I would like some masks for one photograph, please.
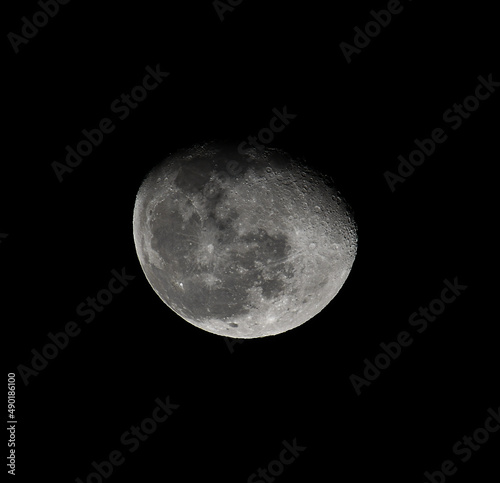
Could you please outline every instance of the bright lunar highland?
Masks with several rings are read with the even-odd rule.
[[[249,149],[240,153],[236,147],[228,144],[210,143],[184,150],[170,156],[147,175],[138,192],[134,209],[133,224],[134,241],[139,259],[147,279],[160,298],[177,314],[191,324],[211,333],[234,338],[255,338],[279,334],[299,326],[319,313],[338,293],[349,274],[356,255],[357,243],[356,226],[349,208],[329,177],[276,149]]]

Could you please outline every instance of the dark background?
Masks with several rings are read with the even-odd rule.
[[[499,408],[496,272],[490,250],[496,224],[489,208],[499,187],[494,172],[498,160],[498,92],[482,103],[457,132],[447,128],[449,139],[392,194],[383,173],[397,170],[397,157],[414,150],[413,139],[429,137],[433,129],[446,126],[441,115],[475,91],[479,74],[486,77],[498,67],[493,6],[487,2],[403,2],[404,10],[349,65],[338,47],[341,41],[352,43],[354,26],[364,27],[372,10],[385,9],[387,2],[317,3],[245,0],[220,21],[211,2],[72,2],[66,5],[15,55],[6,33],[21,31],[21,18],[41,10],[33,0],[12,4],[5,32],[7,86],[4,91],[6,147],[1,176],[1,242],[3,315],[8,353],[7,372],[17,373],[17,478],[21,481],[73,481],[92,472],[91,461],[104,461],[112,450],[121,450],[127,461],[115,470],[109,481],[246,481],[251,474],[278,457],[284,438],[308,448],[275,480],[297,482],[321,480],[419,482],[451,457],[453,444],[483,425],[489,408]],[[297,116],[272,144],[309,160],[332,174],[354,211],[359,230],[358,253],[351,274],[338,296],[315,318],[289,333],[229,346],[223,338],[195,328],[174,314],[151,289],[138,262],[132,236],[132,213],[136,193],[145,174],[168,154],[212,137],[242,140],[268,126],[273,110],[285,106]],[[373,362],[381,342],[390,342],[409,327],[408,316],[440,295],[444,280],[456,278],[469,288],[358,397],[348,377],[363,373],[365,357]],[[82,138],[81,130],[95,128],[103,117],[112,117],[117,128],[60,183],[50,164],[64,161],[65,145],[75,146]],[[19,364],[30,365],[31,349],[42,350],[49,332],[60,332],[70,319],[78,322],[82,332],[25,386],[18,372]],[[171,75],[122,122],[110,111],[111,102],[141,83],[147,65],[159,65]],[[136,278],[88,326],[76,313],[76,306],[108,285],[112,270],[124,268]],[[498,433],[450,478],[456,481],[498,482]],[[132,455],[120,442],[121,434],[151,415],[157,397],[181,405]]]

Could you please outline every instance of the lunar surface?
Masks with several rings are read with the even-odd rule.
[[[177,314],[191,324],[211,333],[234,338],[255,338],[279,334],[299,326],[319,313],[337,294],[347,278],[356,255],[357,241],[356,226],[348,206],[329,178],[276,149],[257,150],[252,148],[240,153],[234,145],[208,143],[173,154],[152,170],[143,182],[137,194],[133,219],[134,240],[139,259],[147,279],[160,298]]]

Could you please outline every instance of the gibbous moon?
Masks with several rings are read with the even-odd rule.
[[[249,149],[241,152],[233,145],[208,143],[171,155],[148,174],[138,192],[134,209],[133,224],[134,241],[140,262],[147,279],[160,298],[177,314],[191,324],[211,333],[234,338],[256,338],[279,334],[299,326],[319,313],[338,293],[349,274],[356,254],[357,242],[356,226],[348,207],[328,177],[276,149]]]

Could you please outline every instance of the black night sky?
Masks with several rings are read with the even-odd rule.
[[[7,477],[25,482],[217,481],[224,482],[389,481],[411,483],[498,482],[499,406],[496,270],[493,261],[494,217],[492,207],[499,188],[494,170],[498,159],[498,31],[492,4],[398,0],[341,4],[253,0],[182,2],[29,1],[9,6],[5,31],[4,143],[7,147],[1,170],[0,254],[7,371],[16,375],[15,414],[15,452],[15,474]],[[246,140],[268,126],[276,108],[296,115],[270,144],[329,172],[352,207],[358,227],[358,253],[351,272],[339,294],[320,314],[296,329],[277,336],[236,342],[205,332],[183,321],[160,300],[145,278],[136,255],[132,231],[134,198],[144,176],[170,153],[210,139]],[[87,132],[97,140],[87,153],[74,154]],[[134,101],[130,97],[150,74],[146,98]],[[89,308],[88,303],[100,293],[104,304]]]

